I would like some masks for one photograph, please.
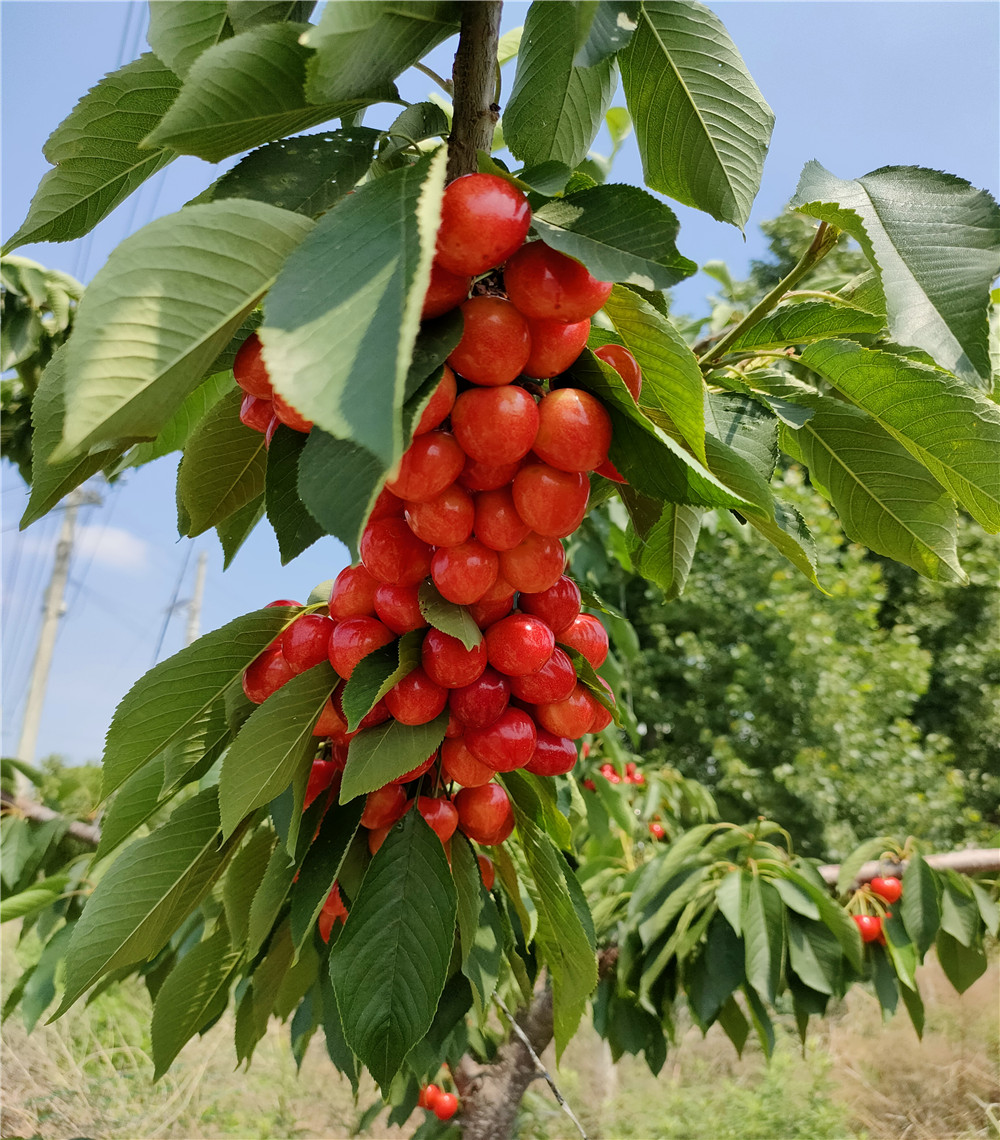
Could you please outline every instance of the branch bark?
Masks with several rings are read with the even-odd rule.
[[[49,822],[56,819],[66,819],[57,812],[40,804],[0,791],[0,803],[3,811],[18,814],[25,818],[40,822]],[[69,821],[66,834],[94,848],[98,846],[100,839],[100,830],[97,826],[78,821]]]
[[[499,107],[494,101],[497,67],[497,53],[502,5],[502,0],[467,0],[463,3],[460,36],[453,69],[454,107],[452,128],[449,140],[447,181],[478,170],[478,150],[490,151],[494,128],[499,118]]]
[[[930,855],[923,857],[930,867],[941,870],[949,869],[960,873],[969,874],[1000,871],[1000,848],[986,849],[970,849]],[[899,876],[905,871],[909,861],[896,862],[890,859],[869,861],[862,865],[855,877],[855,884],[865,883],[876,877]],[[819,873],[828,884],[835,884],[839,875],[840,864],[819,866]]]

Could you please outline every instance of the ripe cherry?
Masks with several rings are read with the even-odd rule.
[[[622,783],[622,778],[615,767],[611,763],[605,762],[600,766],[599,771],[602,776],[611,784],[616,785]]]
[[[419,796],[416,802],[418,811],[430,827],[438,836],[442,843],[446,842],[454,833],[458,825],[459,817],[456,807],[449,799],[425,796]]]
[[[514,815],[508,794],[499,784],[493,782],[482,786],[464,788],[456,794],[454,801],[459,817],[459,829],[472,840],[487,846],[501,843],[509,837],[514,825]]]
[[[384,699],[389,712],[396,720],[405,725],[422,725],[434,720],[443,711],[448,700],[448,690],[430,680],[423,669],[418,666],[398,682],[386,695]]]
[[[431,575],[437,588],[444,598],[456,604],[465,605],[478,601],[494,583],[498,574],[499,562],[497,553],[473,538],[458,545],[439,548],[434,554],[431,561]]]
[[[469,457],[463,470],[457,481],[462,486],[471,492],[476,492],[499,489],[510,483],[521,465],[521,459],[501,464],[483,463]],[[517,390],[508,388],[496,390],[500,392]]]
[[[430,573],[431,548],[413,534],[405,520],[401,518],[384,518],[367,525],[361,537],[360,552],[364,566],[378,582],[391,585],[416,586]]]
[[[658,841],[663,841],[666,837],[666,832],[662,824],[656,821],[651,821],[648,826],[648,829],[651,836]]]
[[[419,608],[419,594],[417,586],[397,586],[382,584],[377,586],[374,595],[375,612],[379,619],[396,634],[402,634],[428,625]]]
[[[457,390],[456,378],[452,369],[445,363],[442,378],[426,406],[413,432],[414,436],[420,435],[432,430],[437,427],[447,418],[455,401]]]
[[[438,234],[436,262],[450,272],[461,275],[478,275],[506,261],[524,242],[531,221],[531,210],[524,193],[497,175],[474,173],[457,178],[446,187],[441,205],[441,222]]]
[[[488,892],[492,890],[495,882],[495,866],[492,860],[487,856],[482,854],[478,854],[477,859],[483,884]]]
[[[642,387],[642,373],[637,361],[631,352],[622,346],[615,343],[610,343],[594,350],[594,355],[616,370],[622,378],[634,400],[638,402]]]
[[[563,372],[575,362],[586,345],[590,330],[590,319],[568,324],[557,320],[531,320],[527,321],[531,343],[531,350],[523,369],[525,375],[539,379],[549,379]]]
[[[331,634],[328,649],[329,660],[335,671],[345,680],[349,679],[359,661],[378,648],[388,644],[395,639],[394,633],[376,619],[369,617],[347,618],[338,623]]]
[[[444,1121],[453,1117],[458,1109],[458,1099],[455,1094],[448,1092],[442,1092],[438,1097],[432,1109],[433,1113],[439,1120]]]
[[[429,757],[414,768],[391,781],[392,783],[400,785],[411,783],[430,770],[438,759],[438,753],[436,749]]]
[[[597,670],[606,661],[609,651],[609,637],[603,625],[594,615],[580,614],[567,626],[559,631],[558,639],[560,643],[577,651]]]
[[[510,682],[511,692],[516,698],[534,704],[540,704],[566,700],[574,691],[577,681],[576,671],[568,655],[557,645],[549,658],[539,670],[528,674],[511,678]]]
[[[409,448],[402,458],[397,476],[385,484],[392,493],[408,502],[424,502],[434,498],[455,480],[464,467],[466,456],[453,434],[436,430],[416,436]]]
[[[565,552],[558,538],[533,533],[511,550],[500,552],[500,574],[515,590],[536,593],[544,591],[553,586],[564,571],[566,559]]]
[[[527,322],[522,314],[508,301],[499,297],[483,295],[472,298],[460,305],[464,323],[462,338],[448,357],[448,362],[457,373],[474,384],[492,387],[506,385],[520,375],[530,355],[531,341]]]
[[[328,790],[343,768],[338,762],[331,760],[314,760],[312,764],[303,803],[303,810],[307,810],[319,795]]]
[[[504,597],[488,600],[486,595],[477,602],[469,606],[469,613],[480,629],[484,630],[511,612],[513,605],[513,591]]]
[[[456,688],[470,684],[482,674],[487,665],[487,653],[485,643],[481,642],[469,651],[460,640],[432,627],[425,636],[422,644],[421,663],[428,676],[436,683],[447,688]]]
[[[597,703],[582,684],[577,683],[573,692],[567,700],[538,704],[535,708],[535,718],[540,726],[557,736],[578,739],[588,731],[594,719]]]
[[[479,760],[470,752],[465,743],[463,735],[455,738],[446,738],[441,747],[442,771],[445,780],[455,782],[464,787],[477,787],[489,783],[495,775],[495,771],[490,767]]]
[[[513,500],[518,514],[531,529],[540,534],[557,537],[566,537],[575,531],[582,522],[588,503],[590,486],[586,475],[581,472],[566,472],[540,462],[525,464],[516,475],[512,485]]]
[[[406,503],[405,520],[418,538],[432,546],[451,547],[465,542],[471,536],[475,515],[475,505],[471,496],[458,483],[453,483],[429,501],[418,503]]]
[[[347,567],[338,574],[334,582],[328,604],[330,616],[338,621],[350,617],[371,616],[375,613],[374,604],[374,597],[378,582],[364,566],[360,564]]]
[[[879,916],[863,914],[859,915],[856,914],[851,916],[858,927],[861,937],[864,942],[873,942],[877,940],[882,932],[882,923]]]
[[[421,315],[422,320],[440,316],[461,304],[468,296],[471,280],[470,275],[452,273],[434,260],[431,267],[430,281],[424,299]]]
[[[448,701],[450,709],[466,728],[480,728],[488,726],[498,719],[507,706],[510,692],[510,684],[507,678],[488,666],[479,678],[470,684],[450,690]]]
[[[242,399],[239,417],[241,422],[246,426],[262,434],[266,432],[274,413],[272,404],[270,400],[258,398],[246,393]]]
[[[280,638],[282,654],[295,675],[301,673],[328,659],[328,646],[330,637],[334,628],[334,622],[327,616],[320,614],[303,614],[292,623],[283,633]]]
[[[580,389],[561,388],[547,394],[539,405],[539,426],[533,445],[534,453],[546,463],[561,470],[581,472],[595,470],[606,458],[612,435],[611,419],[605,408],[595,397]]]
[[[537,593],[521,593],[519,597],[519,608],[523,611],[538,617],[545,621],[557,635],[580,614],[581,596],[579,588],[573,580],[563,574],[550,589]]]
[[[577,749],[573,741],[567,738],[556,736],[544,729],[538,729],[535,752],[531,759],[525,766],[526,770],[540,776],[553,776],[568,773],[575,765],[577,758]]]
[[[386,839],[391,828],[388,826],[380,828],[372,829],[368,830],[367,843],[371,855],[375,855]]]
[[[511,549],[525,539],[532,529],[517,511],[511,487],[505,486],[494,490],[483,491],[476,496],[474,510],[474,527],[476,536],[483,544],[496,551]]]
[[[601,732],[611,724],[613,717],[610,711],[603,706],[600,702],[595,700],[594,702],[595,708],[594,717],[587,731],[591,734],[595,734]]]
[[[875,877],[870,882],[871,890],[889,904],[895,903],[902,896],[902,882],[896,877]]]
[[[302,603],[294,600],[284,599],[278,599],[268,603],[264,608],[272,608],[289,607],[302,608]]]
[[[533,320],[557,320],[567,322],[578,322],[590,317],[602,307],[610,295],[612,283],[599,281],[578,261],[560,253],[541,242],[533,242],[517,251],[509,260],[504,273],[505,288],[511,301],[527,317]]]
[[[329,737],[336,742],[341,743],[349,740],[354,734],[348,733],[345,719],[331,696],[326,702],[314,727],[312,735],[318,737]]]
[[[466,746],[475,758],[499,772],[508,772],[525,766],[532,758],[536,745],[536,729],[533,719],[523,710],[508,707],[493,723],[483,728],[467,728],[465,735]]]
[[[272,400],[273,410],[280,422],[300,433],[308,433],[313,426],[313,422],[309,420],[304,416],[290,403],[277,392],[273,393]]]
[[[459,396],[452,411],[452,428],[462,449],[471,460],[494,468],[520,461],[533,446],[539,425],[539,411],[533,397],[522,388],[509,385],[501,388],[468,390]]]
[[[244,341],[237,352],[233,364],[233,371],[237,384],[248,394],[262,400],[272,400],[273,389],[262,355],[262,344],[257,333],[253,332]]]
[[[341,899],[338,885],[335,883],[329,894],[317,919],[317,927],[324,942],[328,942],[332,932],[333,927],[337,921],[346,922],[348,916],[348,912]]]
[[[243,671],[242,686],[245,694],[254,704],[260,704],[296,675],[282,654],[280,643],[275,642],[268,647]]]
[[[418,1099],[418,1106],[427,1109],[432,1110],[434,1105],[441,1094],[442,1090],[435,1084],[431,1083],[421,1089]]]
[[[375,829],[392,826],[406,811],[407,798],[405,791],[399,784],[391,783],[368,793],[360,821],[361,825],[369,829]]]
[[[366,520],[369,523],[385,518],[393,517],[402,518],[404,514],[405,505],[404,501],[394,494],[387,488],[383,486]]]
[[[523,614],[513,614],[493,624],[484,635],[490,664],[501,673],[510,676],[522,676],[535,672],[543,667],[552,654],[555,644],[553,632],[547,624],[539,618]]]

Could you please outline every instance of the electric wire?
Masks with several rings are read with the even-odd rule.
[[[171,619],[176,609],[181,587],[185,576],[193,544],[187,542],[180,572],[177,578],[171,600],[165,614],[164,619],[152,658],[151,666],[155,666],[159,658]]]

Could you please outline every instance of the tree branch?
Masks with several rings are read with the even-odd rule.
[[[53,820],[66,818],[57,812],[40,804],[0,791],[0,805],[3,811],[19,815],[37,822],[49,822]],[[100,830],[97,826],[74,820],[68,822],[66,834],[89,846],[96,848],[100,840]]]
[[[942,870],[949,869],[965,874],[973,874],[1000,871],[1000,848],[985,849],[971,849],[924,856],[925,860],[930,867]],[[862,865],[854,879],[854,884],[862,884],[876,877],[899,876],[905,871],[909,861],[898,862],[891,859],[869,861]],[[828,884],[836,884],[840,870],[840,864],[819,866],[819,873]]]
[[[499,108],[494,101],[497,67],[497,53],[502,5],[502,0],[465,0],[462,6],[461,30],[453,68],[454,112],[449,144],[447,181],[478,170],[478,150],[490,151],[494,128],[499,118]]]

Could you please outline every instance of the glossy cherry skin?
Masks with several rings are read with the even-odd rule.
[[[482,854],[478,854],[477,859],[483,884],[488,891],[492,890],[495,882],[495,866],[493,862],[489,857]]]
[[[294,600],[284,599],[277,599],[266,604],[265,608],[274,608],[285,607],[302,608],[302,603]]]
[[[507,707],[511,690],[509,680],[494,669],[487,667],[479,678],[471,684],[450,690],[448,701],[450,709],[466,728],[478,728],[485,727],[495,722]]]
[[[563,701],[542,703],[535,706],[535,718],[540,726],[554,735],[576,740],[587,733],[594,719],[597,703],[586,688],[579,682],[570,697]]]
[[[362,535],[360,546],[361,557],[365,567],[378,582],[391,585],[416,586],[429,574],[432,553],[430,547],[414,535],[403,518],[384,518],[368,524]]]
[[[879,939],[882,932],[882,923],[880,917],[873,915],[852,915],[853,920],[857,924],[861,937],[864,942],[873,942]]]
[[[382,622],[396,634],[402,634],[428,625],[419,608],[419,595],[417,586],[396,586],[383,584],[377,586],[374,596],[375,613]]]
[[[590,319],[572,323],[554,320],[528,320],[528,325],[531,342],[531,352],[522,370],[527,376],[539,379],[553,378],[563,372],[575,362],[586,345],[590,330]]]
[[[367,842],[370,853],[374,856],[381,847],[386,839],[391,828],[388,826],[383,828],[371,829],[368,832]]]
[[[262,434],[266,433],[273,415],[273,406],[270,400],[258,398],[246,393],[242,399],[239,417],[241,422],[246,426]]]
[[[291,679],[295,674],[281,652],[280,643],[272,643],[243,671],[242,686],[245,694],[254,704],[260,704]]]
[[[464,323],[462,338],[448,357],[448,363],[458,374],[474,384],[491,387],[507,385],[520,375],[530,355],[531,341],[527,322],[522,315],[509,301],[493,296],[476,296],[463,303],[461,309]]]
[[[432,768],[438,758],[438,753],[436,749],[427,759],[409,771],[397,777],[391,782],[395,784],[402,785],[410,783],[426,773]]]
[[[282,654],[294,673],[299,674],[328,659],[328,645],[335,623],[327,616],[320,614],[304,614],[295,620],[283,633],[280,638]]]
[[[451,1119],[457,1113],[459,1101],[456,1095],[449,1092],[441,1092],[434,1104],[432,1108],[433,1113],[439,1120],[444,1121]]]
[[[483,544],[496,551],[511,549],[525,539],[532,529],[517,511],[511,487],[506,486],[493,490],[484,491],[476,496],[474,507],[474,528],[476,536]]]
[[[389,712],[396,720],[405,725],[422,725],[434,720],[443,711],[448,700],[448,690],[430,680],[423,669],[418,666],[389,690],[384,699]]]
[[[485,643],[481,642],[471,650],[467,650],[461,641],[432,627],[425,636],[422,644],[421,663],[428,676],[436,683],[446,688],[456,688],[470,684],[482,674],[487,665],[487,653]]]
[[[525,766],[526,770],[540,776],[553,776],[568,773],[575,765],[577,758],[577,749],[575,743],[568,738],[556,736],[543,729],[538,729],[535,753]]]
[[[303,803],[303,810],[308,809],[318,796],[329,789],[342,769],[340,764],[332,760],[315,760],[312,764]]]
[[[519,249],[509,260],[504,273],[505,286],[509,298],[523,314],[533,320],[557,320],[569,323],[581,321],[594,315],[604,304],[610,295],[612,283],[599,281],[578,261],[560,253],[541,242],[533,242]]]
[[[475,505],[471,495],[455,482],[430,500],[419,503],[407,503],[405,514],[406,521],[418,538],[432,546],[451,547],[466,542],[472,533],[475,516]]]
[[[485,630],[511,612],[513,605],[513,593],[507,596],[488,601],[484,598],[468,607],[471,616],[481,630]]]
[[[335,883],[317,919],[317,927],[323,942],[328,942],[332,932],[333,927],[337,921],[346,922],[348,916],[348,912],[340,897],[338,885]]]
[[[653,821],[649,823],[648,829],[651,836],[658,841],[663,841],[666,837],[666,832],[663,826],[659,822]]]
[[[418,1107],[432,1110],[436,1102],[442,1091],[437,1085],[432,1083],[421,1089],[418,1098]]]
[[[565,552],[558,538],[532,533],[516,547],[500,553],[500,574],[515,590],[535,593],[544,591],[551,587],[563,573],[566,561]]]
[[[446,363],[443,367],[442,378],[426,406],[413,432],[414,436],[424,434],[438,427],[449,415],[457,394],[457,382],[453,371]]]
[[[573,693],[577,682],[577,675],[571,660],[563,650],[556,646],[549,658],[539,670],[528,674],[510,678],[510,685],[512,696],[532,704],[540,704],[565,700]]]
[[[539,423],[532,449],[542,461],[563,471],[578,472],[592,471],[606,460],[612,434],[611,418],[605,408],[595,397],[580,389],[561,388],[547,394],[539,405]]]
[[[493,668],[508,676],[523,676],[540,670],[551,656],[555,645],[554,635],[550,627],[541,619],[525,614],[513,614],[493,624],[484,634],[489,662]]]
[[[611,724],[613,719],[612,715],[599,701],[594,701],[595,708],[594,717],[588,730],[589,733],[594,734],[601,732]]]
[[[378,648],[391,642],[395,639],[394,633],[376,619],[369,617],[347,618],[336,625],[330,637],[328,649],[329,660],[335,671],[345,680],[349,679],[359,661]]]
[[[601,622],[593,615],[579,614],[570,624],[559,631],[558,639],[560,643],[577,651],[597,670],[607,659],[609,649],[609,640],[607,632]]]
[[[290,403],[277,392],[273,393],[272,400],[273,411],[281,423],[301,433],[308,433],[314,424],[304,416]]]
[[[449,799],[425,796],[421,796],[416,799],[417,810],[443,843],[450,839],[458,825],[459,816],[455,806]]]
[[[540,534],[557,537],[565,537],[573,533],[581,524],[588,504],[590,485],[586,475],[581,472],[566,472],[540,462],[525,464],[516,475],[512,485],[513,500],[518,514],[531,529]]]
[[[526,197],[519,189],[497,175],[474,173],[454,179],[445,189],[441,209],[441,221],[437,239],[436,262],[449,272],[460,275],[477,275],[503,263],[523,244],[530,225],[531,210]]]
[[[374,597],[378,582],[364,566],[360,564],[347,567],[338,574],[334,582],[328,604],[330,616],[338,621],[349,617],[370,616],[374,615]]]
[[[580,614],[581,596],[579,588],[573,580],[563,574],[550,589],[537,593],[522,592],[519,597],[519,608],[525,612],[541,618],[558,634]]]
[[[495,776],[494,770],[474,757],[465,744],[464,736],[445,740],[442,744],[441,750],[443,778],[447,781],[453,781],[464,787],[476,787],[489,783]]]
[[[519,461],[532,449],[539,425],[539,411],[533,397],[522,388],[509,386],[493,389],[471,389],[459,395],[452,411],[452,428],[462,449],[471,460],[494,468]]]
[[[253,332],[244,341],[237,352],[233,364],[233,371],[237,384],[248,394],[262,400],[272,400],[273,390],[268,372],[263,360],[261,341],[257,333]]]
[[[435,497],[455,480],[464,467],[466,455],[452,433],[434,430],[415,437],[402,459],[397,476],[386,483],[387,488],[395,495],[409,502],[425,502]]]
[[[326,702],[314,727],[312,735],[318,737],[329,737],[337,743],[349,742],[354,734],[348,732],[346,722],[331,697]]]
[[[387,488],[383,487],[376,499],[366,521],[370,523],[380,519],[393,517],[400,518],[404,516],[405,505],[404,501],[394,494]]]
[[[621,345],[610,343],[594,350],[593,354],[616,370],[622,378],[634,400],[638,402],[642,387],[642,375],[640,367],[633,354]]]
[[[406,811],[407,797],[403,787],[394,782],[368,793],[360,821],[361,825],[369,829],[375,829],[392,826]]]
[[[493,584],[498,574],[499,562],[497,553],[473,538],[458,545],[440,548],[434,554],[431,561],[431,575],[438,590],[447,600],[460,605],[470,604],[479,600]]]
[[[458,306],[467,298],[472,279],[470,275],[452,273],[434,260],[431,267],[430,281],[425,295],[421,313],[422,320],[440,316]]]
[[[502,464],[482,463],[470,457],[457,481],[463,487],[471,492],[478,492],[499,489],[510,483],[521,465],[521,459]],[[513,389],[500,389],[497,391],[508,391]]]
[[[514,825],[514,814],[507,792],[499,785],[494,782],[478,787],[463,788],[455,797],[454,802],[459,814],[459,829],[472,840],[487,846],[501,843],[509,837]]]
[[[523,710],[508,707],[491,725],[477,729],[467,728],[465,735],[466,746],[475,758],[499,772],[508,772],[522,767],[529,762],[534,753],[536,744],[536,727],[531,717]]]
[[[896,877],[875,877],[870,882],[871,890],[889,904],[895,903],[902,896],[902,882]]]

